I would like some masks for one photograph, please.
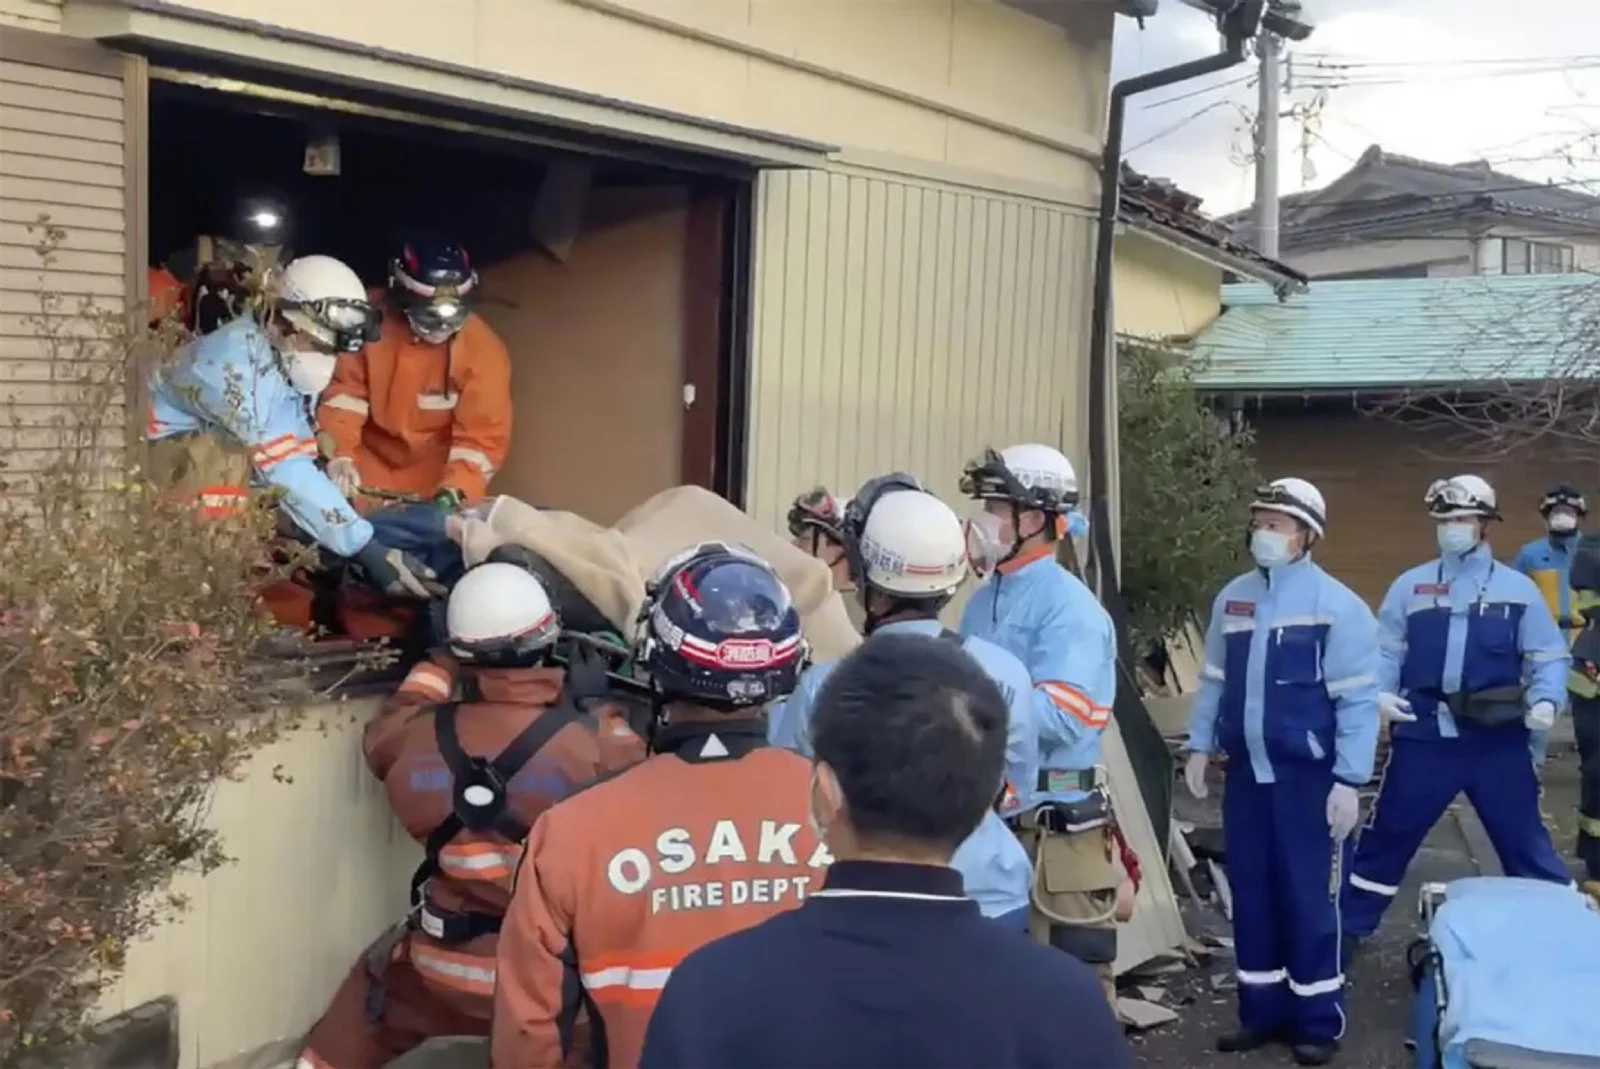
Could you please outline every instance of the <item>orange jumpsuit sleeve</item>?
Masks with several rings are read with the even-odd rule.
[[[363,749],[368,765],[376,777],[381,780],[387,777],[399,755],[408,721],[418,710],[449,700],[454,690],[454,676],[448,665],[425,659],[415,665],[379,714],[367,724],[364,734]]]
[[[365,349],[359,353],[340,357],[337,361],[333,378],[323,393],[316,413],[318,429],[327,432],[334,442],[334,456],[355,459],[361,442],[363,429],[370,416],[367,376],[367,353]]]
[[[539,817],[528,837],[498,944],[490,1059],[491,1069],[561,1069],[572,1046],[581,1000],[580,974],[571,937],[577,898],[573,844],[562,845],[553,817],[562,817],[559,806]]]
[[[487,324],[478,319],[470,337],[461,339],[470,345],[461,362],[463,375],[453,421],[451,444],[439,489],[458,489],[469,504],[483,498],[493,475],[503,464],[509,448],[512,424],[511,371],[510,357],[504,343]]]

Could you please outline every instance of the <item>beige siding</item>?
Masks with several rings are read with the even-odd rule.
[[[392,817],[384,793],[361,759],[361,727],[377,708],[374,701],[314,708],[308,725],[251,758],[237,779],[217,787],[207,814],[233,861],[207,876],[179,878],[172,890],[189,898],[189,911],[130,950],[122,979],[101,1000],[104,1013],[116,1013],[165,995],[177,1000],[181,1047],[179,1069],[213,1065],[278,1042],[290,1049],[319,1016],[362,948],[404,913],[409,876],[421,853]]]
[[[778,526],[794,494],[818,482],[847,493],[866,476],[898,468],[912,472],[953,503],[963,462],[984,446],[1035,440],[1058,445],[1082,467],[1087,439],[1078,414],[1084,385],[1093,222],[1077,208],[859,172],[788,171],[764,174],[760,182],[755,260],[748,508],[761,521]]]
[[[1114,278],[1114,325],[1118,334],[1153,339],[1190,335],[1202,328],[1219,314],[1223,270],[1193,255],[1160,243],[1131,230],[1118,236],[1115,245]]]
[[[62,0],[0,0],[0,26],[9,26],[17,28],[51,32],[58,30],[61,22]]]
[[[49,464],[65,441],[62,429],[84,426],[84,403],[92,399],[113,402],[96,410],[95,421],[104,423],[101,445],[115,446],[125,425],[120,387],[110,397],[83,386],[86,355],[106,356],[104,348],[89,339],[97,316],[121,313],[126,300],[128,219],[125,209],[124,81],[120,76],[87,73],[0,58],[0,449],[5,452],[7,480],[13,493],[26,490],[29,475]],[[55,6],[4,0],[6,14]],[[44,222],[60,231],[47,256],[42,256],[48,242]],[[109,365],[101,365],[93,379],[119,374]]]

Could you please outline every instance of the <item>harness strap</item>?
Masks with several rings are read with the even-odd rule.
[[[411,879],[411,902],[416,909],[424,903],[423,888],[427,881],[440,872],[439,858],[445,846],[463,830],[491,830],[516,844],[525,840],[530,828],[509,812],[508,786],[518,773],[564,727],[579,720],[583,714],[564,696],[524,729],[492,760],[470,757],[461,746],[456,723],[460,702],[447,702],[434,707],[435,736],[437,748],[453,779],[453,804],[451,813],[429,834],[424,844],[425,857]],[[489,789],[494,796],[487,804],[473,805],[464,795],[471,788]]]

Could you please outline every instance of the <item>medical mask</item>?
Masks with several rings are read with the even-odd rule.
[[[976,575],[981,578],[995,570],[1010,548],[1004,538],[1005,526],[1000,517],[988,512],[981,512],[968,518],[965,523],[965,532],[968,561]]]
[[[1089,522],[1084,514],[1078,510],[1074,509],[1067,513],[1067,533],[1069,537],[1075,540],[1086,538],[1089,532]]]
[[[1464,554],[1473,549],[1478,543],[1478,531],[1477,524],[1473,522],[1451,522],[1437,525],[1437,540],[1440,550],[1446,554]]]
[[[336,358],[333,354],[300,350],[290,350],[283,354],[284,370],[291,385],[299,392],[310,397],[317,397],[331,383],[336,365]]]
[[[1574,533],[1578,525],[1576,516],[1563,512],[1557,512],[1550,515],[1547,522],[1548,530],[1553,533],[1560,534]]]
[[[1270,568],[1284,564],[1290,561],[1293,555],[1290,544],[1293,537],[1282,532],[1260,529],[1251,532],[1249,547],[1251,556],[1260,568]]]

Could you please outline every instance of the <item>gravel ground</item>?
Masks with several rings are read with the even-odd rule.
[[[1352,1069],[1407,1069],[1413,1064],[1405,1047],[1412,1000],[1405,951],[1419,933],[1415,909],[1419,884],[1425,882],[1500,871],[1466,799],[1459,799],[1455,813],[1441,820],[1412,864],[1403,889],[1381,927],[1349,970],[1348,1025],[1342,1051],[1333,1064]],[[1210,977],[1232,973],[1231,954],[1224,949],[1204,968],[1151,981],[1165,987],[1180,1019],[1133,1038],[1140,1066],[1177,1068],[1292,1066],[1287,1049],[1268,1048],[1245,1055],[1221,1054],[1214,1050],[1214,1038],[1237,1027],[1232,989],[1214,990]],[[1559,850],[1567,857],[1572,849],[1578,788],[1576,752],[1568,729],[1553,739],[1543,777],[1545,787],[1544,808]],[[1180,818],[1200,826],[1216,826],[1220,821],[1215,789],[1207,803],[1196,803],[1179,789]],[[1227,924],[1218,911],[1202,906],[1186,916],[1191,934],[1227,935]]]

